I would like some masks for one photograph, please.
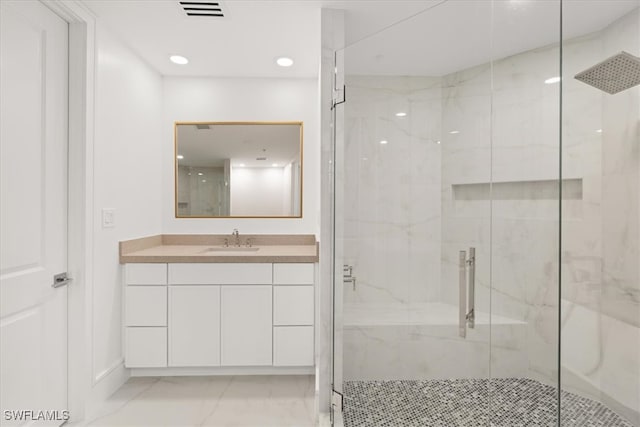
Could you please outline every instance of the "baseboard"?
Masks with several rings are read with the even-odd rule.
[[[314,367],[208,367],[176,367],[172,368],[131,368],[131,377],[158,376],[205,376],[228,375],[314,375],[315,371]]]
[[[130,378],[130,371],[124,367],[124,359],[120,359],[111,366],[95,376],[94,383],[87,400],[85,419],[91,419],[94,414],[100,409],[106,400]]]

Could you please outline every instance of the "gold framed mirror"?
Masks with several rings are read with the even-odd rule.
[[[175,218],[302,218],[303,174],[303,122],[175,122],[174,132],[175,186]]]

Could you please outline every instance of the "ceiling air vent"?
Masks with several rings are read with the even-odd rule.
[[[199,130],[209,130],[210,128],[210,126],[205,124],[196,124],[196,128]]]
[[[221,18],[225,16],[223,10],[221,2],[201,1],[194,0],[196,1],[179,1],[180,5],[188,17],[208,17]]]

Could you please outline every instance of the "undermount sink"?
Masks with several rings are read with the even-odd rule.
[[[257,247],[244,247],[231,246],[227,247],[214,247],[208,248],[200,252],[201,253],[220,252],[235,252],[239,253],[248,252],[255,252],[259,250],[261,248]]]

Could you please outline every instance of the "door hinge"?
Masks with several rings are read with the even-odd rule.
[[[332,390],[332,397],[331,402],[333,407],[338,408],[342,413],[344,409],[344,395],[336,390]]]
[[[338,105],[346,102],[346,86],[343,85],[343,88],[339,89],[334,89],[332,96],[332,108],[330,109],[333,109]]]

